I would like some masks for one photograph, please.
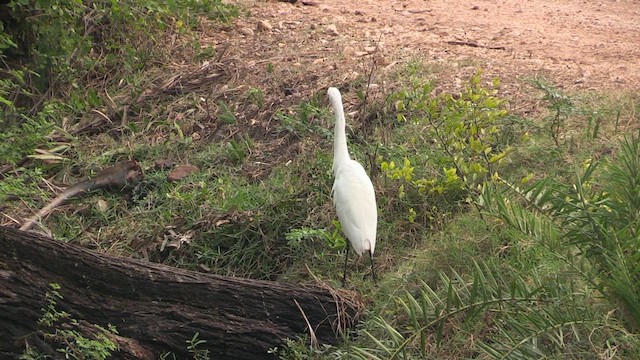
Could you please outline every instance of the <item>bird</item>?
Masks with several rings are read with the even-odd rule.
[[[376,244],[377,218],[377,208],[374,187],[363,166],[358,162],[350,158],[348,151],[345,130],[346,123],[340,90],[334,87],[330,87],[327,92],[335,119],[333,155],[333,164],[332,169],[334,180],[332,191],[333,203],[343,231],[354,251],[360,256],[365,252],[369,254],[372,270],[372,279],[377,283],[375,274],[373,256]],[[342,282],[343,287],[346,281],[349,246],[347,244],[345,257],[344,274]]]

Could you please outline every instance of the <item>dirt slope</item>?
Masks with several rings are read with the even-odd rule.
[[[346,1],[340,0],[312,0],[291,4],[272,0],[266,1],[238,1],[252,12],[249,17],[237,20],[231,30],[242,34],[236,40],[218,39],[217,46],[232,40],[234,49],[244,48],[244,58],[254,65],[270,62],[283,66],[285,72],[305,72],[312,77],[293,82],[304,83],[319,81],[315,87],[327,86],[325,82],[348,81],[367,71],[367,60],[372,52],[377,59],[378,69],[384,69],[412,58],[422,58],[452,70],[450,81],[455,86],[479,65],[490,75],[498,75],[506,84],[517,78],[543,75],[562,87],[607,90],[639,89],[640,85],[640,0],[597,1],[575,0],[503,0],[499,1],[481,0],[472,1],[416,0],[395,1],[371,0]],[[287,84],[293,87],[301,84]]]

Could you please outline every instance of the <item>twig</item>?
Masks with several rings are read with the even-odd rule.
[[[326,282],[317,277],[309,268],[308,265],[305,265],[308,273],[315,281],[317,286],[326,290],[330,293],[334,301],[336,308],[336,320],[331,324],[336,334],[344,334],[347,329],[355,322],[358,320],[360,311],[364,308],[364,305],[356,292],[340,289],[335,289]],[[347,310],[348,308],[355,309],[357,313],[353,314],[349,314]],[[348,303],[348,306],[343,305]]]
[[[369,133],[369,129],[373,128],[368,124],[366,112],[370,90],[373,74],[376,68],[377,63],[376,62],[375,55],[378,51],[382,35],[381,33],[376,43],[376,46],[374,50],[371,54],[371,66],[367,78],[367,83],[365,92],[360,111],[363,117],[364,123],[364,139],[365,143],[368,143]],[[369,174],[372,179],[375,178],[376,174],[375,160],[377,156],[377,143],[373,154],[366,153],[368,157],[370,168],[370,174]]]
[[[309,330],[311,346],[316,349],[318,345],[318,341],[314,331],[305,313],[301,307],[300,306],[296,299],[294,299],[294,302],[296,306],[299,310],[303,317],[306,323]]]
[[[469,41],[446,41],[447,44],[454,45],[468,46],[473,47],[490,49],[495,50],[505,50],[507,49],[503,46],[491,46],[481,45],[475,42]]]

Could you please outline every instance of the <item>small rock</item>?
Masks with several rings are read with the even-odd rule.
[[[365,47],[364,50],[366,52],[369,54],[371,54],[375,52],[376,51],[376,47],[374,46],[370,47]]]
[[[354,48],[350,46],[347,46],[343,49],[342,54],[343,56],[347,58],[350,58],[355,53],[355,49]]]
[[[187,165],[180,165],[175,168],[167,177],[168,181],[173,182],[178,181],[194,173],[200,172],[199,168],[193,165],[185,164]]]
[[[266,20],[260,20],[262,21],[258,21],[257,26],[258,31],[271,31],[273,30],[273,26]]]
[[[245,27],[241,28],[240,28],[239,32],[244,35],[247,36],[253,36],[254,33],[252,29]]]
[[[164,170],[173,167],[174,163],[172,160],[166,159],[159,159],[154,162],[154,168],[157,170]]]
[[[108,202],[102,199],[98,199],[96,203],[96,208],[99,212],[104,214],[105,213],[108,211],[110,206],[109,206]]]
[[[333,36],[338,36],[339,34],[337,30],[337,28],[335,24],[331,24],[326,27],[326,33]]]

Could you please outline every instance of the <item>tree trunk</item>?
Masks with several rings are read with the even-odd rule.
[[[197,349],[208,349],[211,359],[266,359],[275,358],[266,351],[282,343],[282,339],[308,335],[321,343],[337,343],[336,329],[352,326],[358,312],[357,301],[352,301],[327,288],[211,275],[183,270],[159,264],[101,254],[30,232],[25,232],[6,227],[0,227],[0,358],[16,358],[28,347],[35,347],[42,351],[48,347],[43,329],[37,323],[47,305],[46,293],[51,290],[50,283],[60,284],[59,294],[64,298],[56,300],[56,309],[70,313],[68,318],[79,320],[74,326],[90,335],[95,324],[105,327],[110,323],[116,327],[118,335],[113,337],[121,349],[110,358],[158,359],[161,354],[172,351],[178,360],[193,357],[187,350],[187,341],[199,332],[198,339],[207,341]],[[50,348],[49,353],[55,356],[56,351]]]

